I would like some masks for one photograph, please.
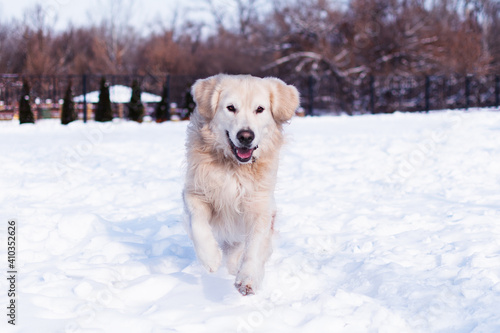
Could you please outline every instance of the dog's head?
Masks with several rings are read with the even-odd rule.
[[[192,94],[197,105],[197,113],[208,123],[220,147],[225,150],[226,156],[231,154],[240,164],[250,163],[256,160],[260,153],[259,147],[265,145],[275,131],[280,131],[282,124],[291,119],[299,104],[299,94],[296,88],[276,78],[260,78],[247,75],[228,75],[221,74],[197,81],[192,88]]]

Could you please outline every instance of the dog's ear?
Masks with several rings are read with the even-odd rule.
[[[223,75],[219,74],[219,75],[212,76],[205,79],[200,79],[196,81],[193,85],[191,89],[191,93],[196,104],[198,112],[204,117],[208,119],[212,119],[214,117],[217,106],[220,93],[219,83]]]
[[[268,77],[264,79],[269,82],[271,91],[271,111],[274,118],[277,123],[281,124],[291,119],[299,106],[299,92],[294,86],[285,84],[282,80],[272,77]]]

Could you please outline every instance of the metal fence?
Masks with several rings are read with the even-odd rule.
[[[500,79],[499,75],[473,76],[434,76],[396,77],[368,76],[362,79],[352,80],[325,75],[317,77],[296,75],[281,78],[298,88],[301,94],[301,104],[307,115],[317,115],[327,113],[361,114],[366,113],[389,113],[397,111],[427,111],[432,110],[500,106]],[[185,107],[187,91],[198,77],[183,75],[104,75],[98,74],[76,75],[36,75],[0,74],[0,119],[12,119],[17,113],[23,80],[27,80],[31,86],[31,99],[37,119],[53,117],[59,117],[63,97],[69,82],[71,82],[75,96],[85,94],[99,89],[101,77],[105,77],[110,86],[117,85],[131,86],[133,80],[138,80],[143,90],[160,96],[166,88],[169,103],[173,104],[175,109],[181,110]],[[93,103],[78,103],[79,119],[93,119]],[[123,105],[113,104],[115,116],[124,117]],[[154,109],[154,104],[145,106],[150,115]]]
[[[301,88],[302,96],[302,106],[307,109],[307,114],[316,114],[329,112],[355,114],[370,113],[391,113],[397,111],[425,111],[447,109],[466,109],[470,107],[498,107],[500,103],[500,76],[496,75],[476,76],[453,76],[392,77],[368,76],[353,82],[325,77],[303,79]]]
[[[104,77],[109,86],[122,85],[130,87],[134,79],[139,82],[143,91],[162,96],[165,88],[168,98],[168,104],[177,105],[179,110],[184,107],[186,94],[197,77],[182,75],[174,76],[166,75],[162,76],[146,75],[105,75],[97,74],[75,75],[34,75],[0,74],[0,119],[11,119],[17,115],[23,81],[28,81],[31,87],[30,98],[36,119],[45,118],[59,118],[64,96],[69,83],[71,83],[74,96],[86,95],[91,92],[100,90],[100,81]],[[94,104],[86,100],[76,105],[79,114],[79,118],[85,121],[93,118]],[[125,116],[122,103],[112,103],[114,115],[119,118]],[[148,114],[153,114],[155,103],[148,103],[145,108]]]

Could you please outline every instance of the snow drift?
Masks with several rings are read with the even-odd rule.
[[[8,325],[5,315],[0,326],[11,332],[441,332],[500,332],[500,114],[497,109],[352,117],[295,118],[286,129],[290,140],[282,153],[276,197],[279,210],[273,254],[267,266],[263,289],[256,296],[242,297],[233,286],[233,278],[224,270],[209,275],[197,262],[189,240],[181,226],[182,203],[181,198],[186,123],[149,123],[117,122],[105,124],[76,122],[64,127],[52,120],[21,126],[12,122],[0,123],[0,197],[1,239],[5,243],[8,219],[15,218],[18,224],[18,325]],[[7,280],[0,281],[0,305],[7,306]],[[1,254],[6,266],[6,247],[2,245]]]

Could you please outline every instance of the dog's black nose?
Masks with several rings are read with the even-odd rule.
[[[240,143],[245,146],[250,146],[255,137],[255,135],[253,131],[249,130],[240,130],[237,134],[237,138]]]

